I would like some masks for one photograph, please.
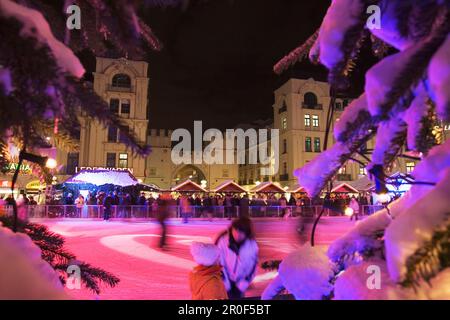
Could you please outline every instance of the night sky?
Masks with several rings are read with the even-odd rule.
[[[299,65],[280,77],[273,73],[272,68],[276,62],[306,39],[319,27],[330,1],[270,0],[210,0],[192,5],[185,10],[177,8],[161,9],[149,9],[145,14],[146,20],[164,45],[162,52],[149,52],[149,70],[150,84],[149,119],[151,128],[168,128],[191,127],[194,120],[203,120],[204,128],[212,127],[221,129],[232,128],[239,124],[272,117],[273,91],[291,76],[304,77],[313,76],[317,79],[326,79],[325,69],[304,63]]]
[[[203,129],[212,128],[226,129],[235,127],[239,124],[272,118],[273,92],[290,78],[312,78],[326,82],[327,72],[322,66],[313,66],[307,61],[299,63],[280,76],[273,72],[273,65],[284,56],[306,40],[320,25],[330,3],[329,0],[306,1],[300,0],[190,0],[188,8],[146,8],[141,11],[141,15],[164,45],[162,51],[149,51],[146,59],[149,63],[149,103],[148,108],[149,128],[184,128],[191,129],[195,120],[203,120]],[[364,83],[364,73],[375,61],[369,52],[368,45],[351,80],[350,97],[356,97],[362,90]],[[91,54],[86,57],[79,55],[88,71],[95,71],[95,57]]]

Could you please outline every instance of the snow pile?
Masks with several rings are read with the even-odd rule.
[[[46,20],[40,12],[18,4],[10,0],[0,0],[0,15],[10,18],[14,18],[20,21],[23,25],[21,33],[21,36],[27,36],[36,38],[41,43],[47,46],[50,50],[55,58],[58,65],[61,69],[68,72],[79,79],[86,72],[79,60],[69,48],[55,38]]]
[[[4,68],[1,68],[0,66],[0,87],[6,95],[9,95],[13,90],[11,75],[9,70]]]
[[[450,169],[447,169],[443,174],[437,186],[423,196],[392,222],[385,232],[386,258],[389,272],[392,278],[396,281],[401,281],[406,273],[406,261],[415,251],[423,246],[425,242],[431,240],[434,232],[450,223],[450,197],[448,197],[448,191],[450,187]]]
[[[319,154],[313,161],[308,163],[301,168],[295,170],[294,174],[297,178],[300,185],[311,195],[315,195],[319,193],[328,177],[332,173],[341,166],[340,161],[342,156],[350,152],[348,146],[340,142],[338,142],[326,151]]]
[[[339,63],[344,60],[342,49],[345,33],[353,26],[359,22],[358,18],[353,17],[359,17],[361,12],[365,10],[363,3],[359,0],[334,0],[329,8],[321,26],[319,34],[320,60],[328,69],[332,69]]]
[[[335,282],[334,295],[334,300],[381,300],[410,299],[414,298],[414,293],[412,289],[404,289],[391,280],[387,271],[385,261],[378,258],[372,258],[358,264],[353,265],[339,275]]]
[[[374,258],[352,266],[340,274],[335,281],[334,290],[334,299],[337,300],[445,300],[450,298],[450,268],[441,272],[427,284],[422,281],[420,285],[419,290],[415,291],[411,288],[404,288],[397,284],[391,279],[386,267],[385,261],[377,258]],[[379,287],[375,286],[378,275],[380,280]]]
[[[422,283],[420,288],[418,299],[442,300],[450,300],[450,267],[441,272],[436,275],[437,276],[430,280],[430,284]]]
[[[358,117],[359,113],[363,111],[367,111],[367,99],[365,93],[357,99],[352,102],[345,110],[339,119],[334,125],[334,135],[337,140],[341,141],[340,137],[347,129],[348,125],[353,125]]]
[[[279,276],[284,286],[290,293],[294,295],[297,300],[320,300],[325,296],[329,295],[333,287],[329,282],[334,275],[333,265],[322,251],[318,248],[314,248],[308,245],[306,245],[296,251],[291,253],[281,262],[279,269]]]
[[[376,240],[374,235],[378,232],[385,230],[392,220],[386,209],[384,209],[357,223],[355,227],[343,236],[334,241],[330,246],[327,253],[329,258],[333,261],[338,261],[345,255],[363,251],[368,248],[381,248],[381,242]]]
[[[450,90],[449,92],[450,84],[450,35],[432,59],[430,63],[428,76],[430,81],[431,88],[434,94],[434,98],[436,102],[436,108],[438,116],[445,121],[450,121]]]
[[[41,259],[41,251],[32,241],[27,235],[19,233],[13,233],[10,229],[0,226],[0,300],[5,299],[68,299],[64,291],[58,276],[48,263]]]

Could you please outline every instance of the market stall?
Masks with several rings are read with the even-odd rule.
[[[212,190],[211,191],[215,193],[231,193],[238,194],[247,193],[247,191],[242,187],[238,184],[236,183],[232,180],[228,180],[220,184]]]

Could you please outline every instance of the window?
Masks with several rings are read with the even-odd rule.
[[[115,168],[116,166],[116,153],[107,153],[106,158],[106,167],[111,168]]]
[[[341,174],[346,174],[346,166],[344,166],[340,168],[338,173]]]
[[[360,152],[364,154],[367,153],[368,147],[367,142],[366,142],[361,146],[360,151]]]
[[[74,174],[78,166],[79,160],[79,153],[69,152],[67,158],[66,174]]]
[[[409,174],[413,172],[415,168],[415,163],[413,162],[407,162],[406,165],[406,172]]]
[[[121,114],[126,116],[129,117],[130,111],[130,100],[128,99],[123,99],[121,102]]]
[[[284,100],[283,103],[279,110],[279,114],[280,114],[287,111],[287,106]]]
[[[119,142],[120,142],[124,143],[126,140],[126,134],[130,133],[128,132],[130,131],[128,126],[125,126],[119,133]]]
[[[305,151],[308,152],[312,152],[312,142],[311,137],[306,137],[305,140]]]
[[[305,116],[304,114],[304,122],[306,127],[310,127],[311,125],[311,119],[310,115],[306,114]]]
[[[359,175],[367,175],[367,169],[363,166],[360,165],[359,170]]]
[[[313,127],[319,127],[319,116],[317,115],[313,115],[312,118],[312,123]]]
[[[283,162],[283,175],[286,175],[288,173],[287,164],[286,162]]]
[[[342,105],[342,103],[338,102],[337,102],[335,106],[336,110],[343,110]]]
[[[129,76],[125,74],[116,74],[112,79],[112,86],[115,87],[130,88],[131,86],[131,80]]]
[[[119,158],[118,167],[121,168],[128,168],[128,154],[126,153],[121,153],[119,154]]]
[[[109,126],[111,127],[108,127],[108,132],[107,141],[110,142],[117,142],[117,138],[118,130],[116,127]]]
[[[150,169],[149,167],[149,176],[156,176],[157,171],[155,167],[151,167]]]
[[[321,152],[320,138],[316,137],[314,139],[314,152]]]
[[[284,116],[281,120],[281,128],[284,130],[288,129],[287,128],[287,118],[285,117]]]
[[[110,111],[117,114],[119,113],[119,99],[111,99],[110,102]]]
[[[343,108],[346,108],[348,106],[349,102],[349,100],[348,99],[344,99],[343,102]]]
[[[287,153],[287,141],[285,138],[283,141],[283,154]]]
[[[227,169],[223,169],[222,172],[222,177],[229,177],[229,170]]]
[[[304,96],[304,106],[307,108],[313,108],[317,106],[318,102],[317,97],[314,93],[310,92],[307,92]]]

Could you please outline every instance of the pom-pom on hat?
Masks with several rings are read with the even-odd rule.
[[[217,263],[220,253],[217,245],[198,242],[193,242],[191,246],[191,253],[194,259],[194,261],[200,265],[207,266],[211,266]]]

